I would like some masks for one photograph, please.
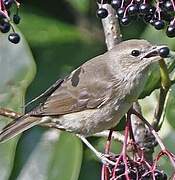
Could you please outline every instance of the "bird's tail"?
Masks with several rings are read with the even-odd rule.
[[[28,115],[28,114],[25,115],[20,117],[16,119],[3,128],[0,132],[0,142],[3,142],[10,139],[26,130],[40,123],[41,119],[42,118],[37,117],[33,117]]]

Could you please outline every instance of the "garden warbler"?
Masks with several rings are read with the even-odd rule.
[[[8,124],[0,133],[0,141],[4,141],[11,138],[24,131],[36,125],[41,124],[49,123],[60,129],[74,133],[80,137],[87,144],[85,137],[89,136],[101,131],[109,129],[115,126],[125,114],[137,99],[142,91],[148,78],[149,71],[161,58],[160,49],[164,48],[169,49],[165,46],[157,46],[152,44],[145,40],[141,40],[133,39],[134,40],[123,41],[117,45],[111,50],[86,62],[76,69],[68,76],[64,80],[59,80],[42,96],[47,98],[37,107]]]

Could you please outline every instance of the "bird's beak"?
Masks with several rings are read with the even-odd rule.
[[[166,48],[168,47],[163,45],[162,45],[160,46],[155,46],[146,52],[145,53],[143,57],[144,58],[158,57],[162,57],[161,54],[161,49]]]

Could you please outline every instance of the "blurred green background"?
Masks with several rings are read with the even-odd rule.
[[[5,48],[0,50],[1,54],[0,60],[6,64],[0,67],[1,79],[4,79],[5,75],[8,77],[4,84],[0,82],[0,96],[5,92],[9,95],[1,100],[1,106],[10,108],[14,110],[22,111],[23,101],[28,102],[37,96],[45,90],[59,78],[63,77],[75,68],[87,60],[106,51],[106,49],[103,32],[100,20],[96,16],[96,10],[97,6],[94,0],[59,0],[46,1],[38,0],[36,1],[28,1],[22,2],[20,10],[21,22],[17,29],[22,33],[24,37],[20,45],[9,45],[6,35],[0,36],[4,43]],[[60,133],[56,130],[49,130],[39,127],[34,127],[21,135],[18,142],[18,137],[6,143],[0,145],[0,173],[1,171],[0,180],[63,180],[78,180],[100,179],[101,164],[97,160],[95,156],[73,135],[65,132]],[[157,43],[165,43],[174,48],[175,46],[175,40],[167,38],[163,32],[158,32],[151,27],[138,20],[127,27],[122,27],[123,39],[140,38],[144,38]],[[170,130],[162,133],[163,138],[168,139],[167,143],[169,148],[173,150],[175,137],[173,133],[173,125],[169,126],[168,121],[164,125]],[[105,139],[99,138],[89,138],[90,142],[101,151],[103,151]],[[168,120],[172,124],[174,112],[173,108],[174,104],[174,95],[172,95],[169,103]],[[115,142],[113,145],[113,152],[120,152],[120,144]],[[16,72],[9,76],[9,72],[3,73],[9,67]],[[1,128],[7,123],[7,119],[1,117]],[[152,105],[152,99],[147,101],[147,106]],[[8,82],[13,82],[11,88],[7,87]],[[11,98],[13,93],[18,98]],[[166,169],[170,170],[169,165],[166,164]],[[164,166],[166,161],[161,161]],[[13,54],[9,53],[13,48]],[[33,107],[31,105],[26,111]]]

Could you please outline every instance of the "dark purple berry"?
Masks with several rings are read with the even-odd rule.
[[[167,180],[168,178],[166,174],[164,173],[163,172],[162,180]]]
[[[122,163],[118,165],[115,172],[116,172],[117,177],[118,176],[124,173],[125,171],[125,165]]]
[[[143,18],[146,23],[150,23],[151,19],[152,21],[153,15],[147,14],[149,15],[145,15]]]
[[[120,21],[122,25],[129,25],[131,21],[132,20],[128,17],[130,16],[126,16],[122,18],[121,17]]]
[[[158,30],[160,30],[164,28],[165,26],[165,25],[164,21],[160,20],[155,20],[154,23],[154,27]]]
[[[2,33],[6,33],[9,32],[11,26],[10,23],[6,22],[3,22],[0,26],[0,30]]]
[[[140,4],[139,8],[139,12],[143,15],[149,14],[149,9],[150,9],[148,4]]]
[[[7,10],[8,9],[11,7],[14,2],[14,0],[3,0],[4,4]]]
[[[99,8],[97,11],[97,16],[102,19],[102,18],[106,18],[108,15],[108,11],[104,8]]]
[[[170,12],[173,12],[174,10],[173,6],[171,1],[166,1],[164,5],[166,10]]]
[[[117,14],[119,18],[123,17],[124,15],[125,9],[124,8],[120,8],[117,10]]]
[[[166,35],[171,38],[175,37],[175,26],[170,26],[172,25],[168,26],[166,31]]]
[[[20,39],[20,36],[16,33],[10,33],[8,37],[8,40],[13,43],[15,44],[19,43]]]
[[[13,17],[13,21],[15,24],[19,24],[20,22],[20,16],[17,14],[16,13]]]
[[[159,20],[154,16],[153,16],[151,20],[149,22],[153,27],[155,23],[155,22]]]
[[[162,177],[162,173],[160,171],[156,171],[154,172],[155,178],[156,179],[160,179]]]
[[[150,7],[149,8],[149,13],[150,15],[154,15],[154,14],[156,10],[157,9],[153,6],[152,6]]]
[[[111,1],[111,5],[114,9],[118,10],[116,9],[120,8],[122,1],[120,0],[113,0]]]
[[[168,47],[164,47],[159,50],[159,54],[162,58],[166,58],[169,54],[170,51]],[[159,171],[155,171],[158,173],[159,175]]]
[[[137,177],[136,171],[135,173],[132,169],[128,174],[131,180],[132,178],[133,180],[138,178]]]
[[[128,9],[128,13],[130,16],[137,15],[138,11],[138,5],[137,4],[133,4],[129,6]]]

